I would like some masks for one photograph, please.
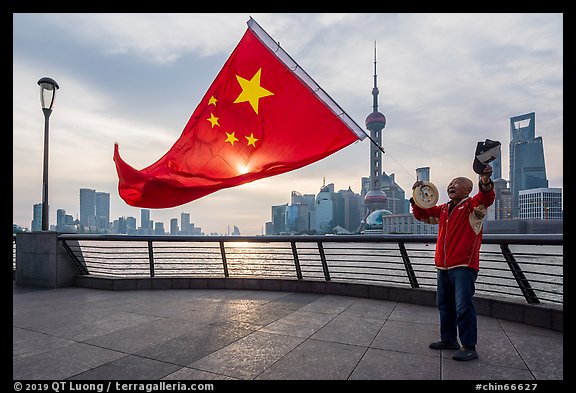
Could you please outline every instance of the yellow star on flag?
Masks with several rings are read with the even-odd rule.
[[[235,132],[229,133],[226,132],[227,138],[225,141],[225,142],[229,142],[232,145],[234,145],[234,142],[238,141],[239,139],[236,138],[234,134],[235,134]]]
[[[206,119],[207,120],[212,123],[212,127],[213,129],[215,125],[221,126],[218,123],[218,117],[215,117],[211,112],[210,118]]]
[[[251,136],[245,136],[245,137],[248,141],[248,146],[252,145],[252,146],[256,147],[255,144],[256,140],[257,142],[258,140],[256,137],[255,139],[252,132],[250,135]]]
[[[237,80],[242,88],[242,92],[240,94],[233,103],[238,103],[248,101],[251,105],[257,115],[258,113],[259,99],[263,97],[269,96],[275,94],[260,86],[261,67],[252,78],[251,80],[248,80],[236,75]]]
[[[213,96],[211,96],[209,100],[208,106],[209,105],[214,104],[212,105],[216,106],[217,99]]]

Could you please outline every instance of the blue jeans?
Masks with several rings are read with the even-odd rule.
[[[472,300],[475,290],[475,282],[478,274],[477,270],[467,267],[459,267],[446,270],[437,270],[437,296],[436,298],[440,316],[440,326],[441,340],[447,342],[456,342],[459,334],[461,345],[470,347],[476,345],[477,341],[477,316],[475,307]]]

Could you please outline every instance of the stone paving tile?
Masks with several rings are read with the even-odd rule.
[[[14,360],[46,352],[74,344],[75,341],[49,335],[15,327],[13,327],[13,341],[12,345],[13,351],[13,358]]]
[[[204,301],[227,301],[239,299],[242,300],[271,301],[286,296],[287,292],[273,291],[245,290],[241,289],[217,290],[219,289],[194,289],[192,290],[187,290],[177,291],[183,293],[183,296],[193,296],[194,299]],[[164,292],[177,292],[172,290],[167,290]]]
[[[169,317],[177,315],[187,310],[192,310],[197,302],[179,299],[156,299],[152,300],[150,299],[134,300],[118,306],[116,309],[122,311],[160,317]]]
[[[564,380],[563,375],[559,374],[552,374],[544,373],[537,371],[532,371],[533,377],[537,380],[553,380],[555,381],[560,380]]]
[[[392,320],[408,321],[422,323],[430,323],[439,324],[439,313],[438,308],[414,304],[398,303],[388,318]]]
[[[118,330],[111,333],[95,337],[84,342],[94,345],[123,352],[134,354],[145,349],[182,335],[193,332],[209,324],[202,321],[181,320],[172,318],[161,318],[150,322]]]
[[[287,354],[262,373],[255,379],[288,380],[346,380],[350,375],[358,363],[365,352],[367,348],[347,344],[343,344],[310,339],[305,341]]]
[[[113,331],[159,319],[156,317],[112,310],[96,309],[58,309],[51,307],[51,312],[43,313],[34,313],[24,316],[21,313],[18,318],[15,317],[12,325],[77,341],[82,341],[94,337],[113,332]]]
[[[259,331],[288,335],[297,337],[308,338],[335,317],[336,315],[313,312],[302,311],[298,310],[291,313],[259,329]]]
[[[321,294],[307,293],[289,293],[286,295],[278,298],[269,303],[282,308],[286,308],[292,310],[296,310],[325,296]]]
[[[544,335],[540,336],[536,336],[527,334],[514,334],[510,333],[508,336],[517,351],[530,370],[541,372],[547,374],[561,376],[563,375],[563,360],[564,344],[562,335],[548,336]]]
[[[345,315],[359,316],[365,318],[386,320],[391,314],[393,310],[397,307],[397,303],[392,301],[380,300],[364,298],[360,298],[347,308],[342,314]]]
[[[351,380],[440,380],[440,360],[436,357],[371,348],[370,347],[349,378]]]
[[[492,318],[482,315],[477,315],[477,327],[479,331],[482,330],[496,330],[501,331],[503,330],[501,325],[498,319],[494,318]]]
[[[239,379],[252,379],[260,374],[287,353],[301,343],[305,339],[296,337],[257,331],[198,360],[190,364],[189,367],[224,375]]]
[[[196,360],[208,355],[217,350],[253,332],[255,329],[249,328],[248,324],[234,323],[225,323],[221,324],[214,324],[206,326],[195,331],[163,342],[159,344],[152,346],[137,353],[138,355],[149,358],[183,366],[187,366]]]
[[[438,324],[418,323],[396,320],[387,320],[382,328],[369,347],[402,352],[406,352],[429,356],[439,357],[442,351],[434,350],[429,348],[430,343],[438,340],[439,334]]]
[[[486,381],[509,380],[532,380],[534,379],[531,373],[528,369],[522,369],[511,367],[505,367],[492,364],[486,359],[484,359],[482,353],[479,352],[479,358],[464,362],[453,360],[450,355],[442,359],[442,380],[482,380]]]
[[[513,334],[518,334],[536,336],[562,337],[564,333],[549,329],[543,328],[505,320],[498,319],[499,322],[502,328],[506,333]]]
[[[173,315],[173,318],[194,321],[201,321],[207,323],[212,323],[223,322],[241,313],[245,309],[237,310],[231,305],[227,306],[219,303],[210,303],[209,305],[205,305],[201,307],[197,307],[194,309],[181,312]]]
[[[14,309],[19,309],[23,307],[31,309],[41,309],[52,306],[56,302],[65,308],[76,305],[89,303],[96,304],[104,302],[107,303],[114,299],[122,300],[108,291],[78,291],[75,287],[55,288],[23,287],[14,285],[14,289],[13,293],[19,295],[13,297],[13,301]]]
[[[343,313],[333,319],[311,336],[311,338],[321,340],[336,342],[347,344],[358,345],[367,347],[377,335],[384,323],[382,319],[370,319]]]
[[[18,380],[62,380],[127,355],[122,353],[81,343],[76,343],[62,348],[15,360],[13,363],[13,379]]]
[[[178,370],[162,378],[162,380],[236,380],[236,378],[229,377],[224,375],[214,373],[196,369],[185,367],[183,367]]]
[[[524,361],[515,348],[509,337],[501,330],[479,330],[478,337],[477,351],[482,360],[493,365],[522,369],[526,370],[527,368]]]
[[[315,312],[335,314],[339,314],[345,310],[358,300],[358,299],[350,297],[334,295],[326,295],[312,302],[307,304],[298,310],[302,311]]]
[[[76,380],[157,380],[174,372],[180,368],[180,366],[137,356],[129,355],[91,369],[82,373],[76,375],[69,379]]]
[[[272,303],[267,303],[245,311],[229,317],[234,320],[253,323],[262,326],[267,325],[293,312],[293,310],[282,307]]]

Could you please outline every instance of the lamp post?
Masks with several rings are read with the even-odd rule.
[[[48,77],[43,77],[37,82],[40,87],[40,96],[42,109],[45,118],[44,139],[44,150],[43,173],[42,204],[42,231],[48,231],[49,229],[48,189],[48,157],[49,135],[49,118],[52,112],[56,91],[59,87],[56,81]]]

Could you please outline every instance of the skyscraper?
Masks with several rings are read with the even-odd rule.
[[[495,160],[490,163],[491,167],[492,165],[493,172],[491,176],[492,180],[501,179],[502,177],[502,158],[501,160],[502,155],[500,154]]]
[[[512,198],[510,190],[507,186],[507,181],[499,177],[494,177],[494,190],[496,195],[493,207],[488,209],[488,219],[501,220],[512,219]]]
[[[418,167],[420,168],[416,168],[416,177],[418,181],[430,181],[430,167]]]
[[[170,221],[170,234],[173,235],[177,235],[179,234],[178,219],[176,218],[172,218]]]
[[[152,234],[152,223],[150,219],[150,210],[148,209],[141,209],[141,223],[140,230],[141,234],[147,235]]]
[[[361,220],[360,201],[360,195],[355,193],[350,187],[346,190],[341,190],[333,195],[333,205],[334,215],[333,213],[334,226],[339,226],[354,234],[358,229]]]
[[[82,188],[80,190],[80,225],[83,227],[96,227],[96,192],[94,189]]]
[[[405,197],[405,193],[403,189],[395,182],[395,176],[393,172],[389,175],[383,172],[381,181],[382,189],[386,195],[386,201],[383,208],[395,214],[401,214],[408,213],[409,209],[409,201]]]
[[[188,213],[181,213],[181,218],[180,231],[182,235],[190,235],[190,214]]]
[[[277,235],[282,233],[286,231],[286,209],[289,204],[283,204],[281,205],[275,205],[271,207],[271,234]]]
[[[110,193],[102,192],[95,192],[95,205],[96,225],[98,229],[105,230],[109,229],[110,221]]]
[[[519,192],[519,217],[523,219],[531,219],[536,218],[546,220],[559,220],[563,218],[562,209],[562,190],[559,188],[535,188],[537,189],[523,190]]]
[[[548,188],[548,183],[545,166],[543,145],[541,137],[535,137],[535,112],[525,114],[516,116],[510,118],[510,126],[509,165],[510,169],[509,180],[510,189],[512,197],[512,212],[514,218],[519,216],[518,205],[519,191],[537,188]]]
[[[331,233],[334,226],[334,216],[333,218],[334,209],[333,204],[334,186],[333,182],[328,185],[324,183],[316,197],[315,204],[315,228],[317,233],[320,234]]]
[[[135,234],[137,233],[137,229],[136,218],[131,216],[128,217],[127,216],[125,220],[126,224],[126,233],[129,234]]]
[[[33,219],[31,223],[31,231],[41,231],[42,229],[42,207],[43,207],[42,203],[38,203],[33,205]]]

